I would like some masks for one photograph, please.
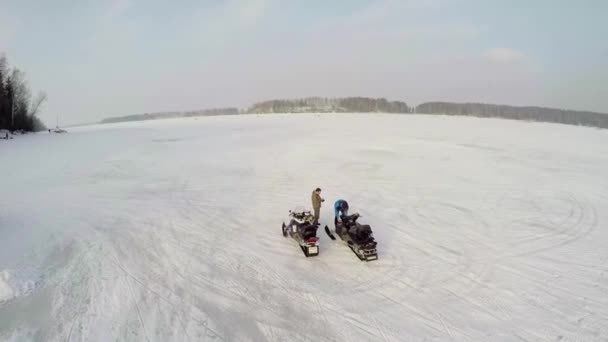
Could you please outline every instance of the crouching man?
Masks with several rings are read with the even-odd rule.
[[[348,205],[347,201],[346,201],[342,199],[338,199],[334,204],[334,209],[335,213],[334,224],[337,225],[339,219],[340,221],[342,216],[347,216],[348,214],[349,205]]]

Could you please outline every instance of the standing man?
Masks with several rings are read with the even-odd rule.
[[[318,225],[319,223],[321,203],[325,200],[320,196],[321,190],[320,188],[316,188],[312,193],[311,199],[312,201],[312,206],[314,210],[315,224]]]

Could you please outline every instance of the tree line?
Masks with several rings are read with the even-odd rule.
[[[429,102],[418,105],[414,109],[415,113],[482,117],[492,117],[519,120],[523,120],[586,126],[604,128],[608,128],[608,114],[586,111],[579,111],[540,107],[521,107],[479,103],[460,103],[438,102]]]
[[[351,112],[358,113],[372,113],[376,112],[389,113],[409,113],[411,110],[406,103],[398,101],[389,101],[383,98],[352,97],[342,98],[330,98],[312,97],[311,98],[284,100],[273,100],[256,103],[246,110],[247,113],[337,113]]]
[[[186,111],[147,113],[107,118],[100,121],[100,123],[112,123],[134,121],[139,121],[174,118],[187,117],[207,116],[222,115],[234,115],[239,114],[239,108],[214,108],[212,109],[207,109],[192,111]]]
[[[45,100],[47,95],[41,92],[37,97],[32,98],[31,91],[25,78],[25,74],[17,68],[10,68],[7,59],[5,55],[0,55],[0,129],[8,130],[12,132],[17,131],[24,131],[28,132],[41,130],[45,129],[44,125],[36,116]]]
[[[383,98],[350,97],[344,98],[327,98],[313,97],[304,99],[278,100],[273,100],[256,103],[248,109],[246,113],[320,113],[343,112],[366,113],[375,112],[404,114],[408,113],[463,116],[488,117],[577,125],[604,128],[608,128],[608,114],[586,111],[580,111],[530,106],[524,107],[478,103],[426,102],[414,107],[409,107],[405,102],[397,101],[389,101]]]
[[[274,100],[257,103],[247,109],[242,111],[235,107],[208,109],[184,112],[164,112],[139,114],[107,118],[100,121],[100,123],[110,123],[161,119],[198,116],[222,115],[276,113],[318,113],[345,112],[368,113],[372,112],[385,113],[406,113],[411,112],[411,109],[406,103],[397,101],[389,101],[383,98],[347,97],[349,98],[330,98],[313,97],[304,99],[288,100]]]
[[[227,108],[211,109],[188,112],[176,112],[132,115],[128,116],[105,119],[100,122],[104,123],[146,120],[190,116],[249,114],[284,113],[385,113],[450,115],[500,118],[577,125],[604,128],[608,128],[608,114],[586,111],[579,111],[540,107],[523,107],[478,103],[427,102],[414,107],[408,106],[405,102],[397,101],[389,101],[383,98],[354,97],[336,98],[311,97],[300,99],[279,99],[259,102],[244,110],[240,111],[236,108]]]

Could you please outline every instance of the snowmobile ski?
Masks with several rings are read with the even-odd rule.
[[[336,238],[333,233],[332,234],[328,226],[326,224],[325,229],[325,231],[328,236],[329,236],[331,240],[336,240]]]

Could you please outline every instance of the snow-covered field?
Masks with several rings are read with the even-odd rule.
[[[37,134],[0,142],[0,340],[82,341],[607,341],[608,331],[608,131],[578,127],[489,119],[404,115],[253,115],[129,123],[75,128],[65,135]],[[332,222],[332,200],[344,197],[371,227],[379,244],[379,260],[363,264],[347,247],[320,232],[321,255],[306,259],[294,241],[282,237],[280,227],[292,207],[309,204],[312,189],[323,187],[322,224]]]

